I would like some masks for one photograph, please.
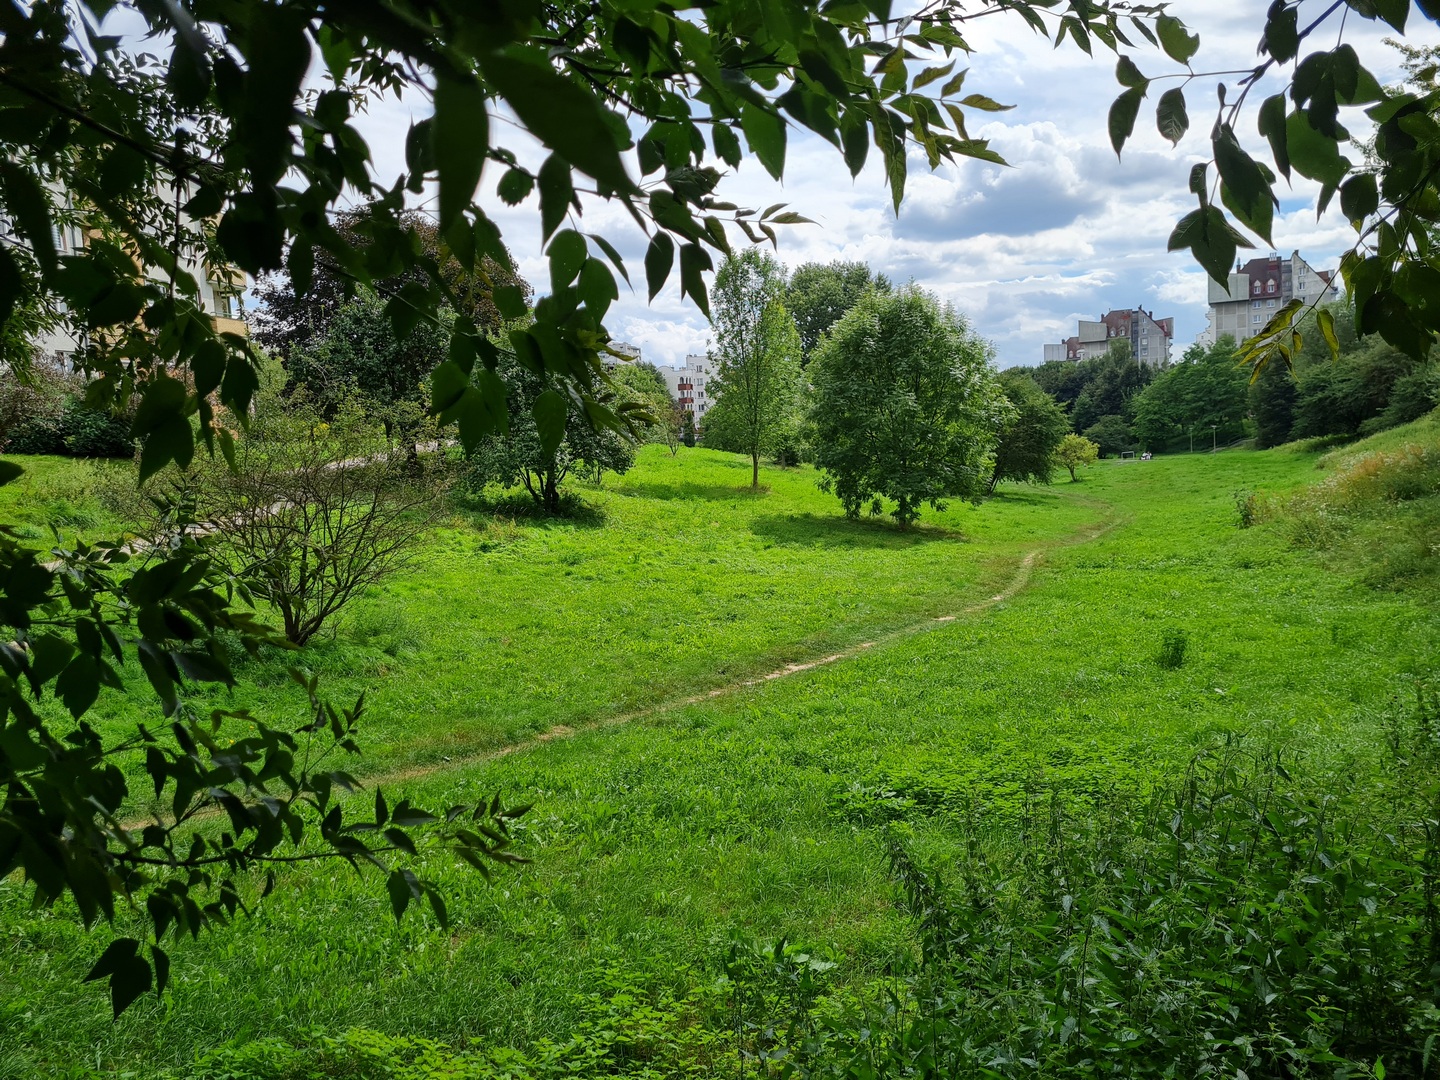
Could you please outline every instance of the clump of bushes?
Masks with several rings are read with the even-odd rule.
[[[129,418],[87,405],[83,393],[83,383],[76,377],[38,363],[22,380],[9,370],[0,375],[0,451],[15,454],[87,457],[131,457],[135,449]]]

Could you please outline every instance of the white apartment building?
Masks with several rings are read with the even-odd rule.
[[[707,354],[688,354],[683,367],[663,366],[658,369],[665,380],[671,395],[683,410],[692,414],[697,430],[701,425],[705,414],[713,403],[708,386],[716,372],[716,366]]]
[[[1209,324],[1196,340],[1203,345],[1211,345],[1222,336],[1229,334],[1238,344],[1260,332],[1280,307],[1295,298],[1308,304],[1318,299],[1323,304],[1340,299],[1333,271],[1317,271],[1304,261],[1297,250],[1288,258],[1281,258],[1277,252],[1239,265],[1223,288],[1211,278],[1208,282]]]

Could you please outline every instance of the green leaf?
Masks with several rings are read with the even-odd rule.
[[[1330,351],[1332,360],[1338,360],[1340,349],[1332,312],[1327,308],[1320,308],[1316,314],[1317,325]]]
[[[524,201],[534,188],[534,177],[526,170],[516,167],[508,170],[502,177],[497,187],[497,192],[502,200],[509,205],[514,206]]]
[[[582,267],[578,289],[580,299],[597,320],[603,320],[610,304],[619,299],[618,285],[609,269],[603,261],[595,258],[588,258]]]
[[[542,224],[542,236],[547,239],[565,218],[575,197],[569,167],[561,157],[553,154],[543,163],[538,176]]]
[[[1160,134],[1175,145],[1183,138],[1189,127],[1188,115],[1183,91],[1179,88],[1173,88],[1162,94],[1157,107],[1157,127]]]
[[[663,287],[671,271],[674,260],[674,242],[668,233],[658,231],[652,239],[645,256],[645,268],[650,301],[653,301]]]
[[[434,116],[432,150],[439,177],[439,228],[444,233],[473,201],[488,150],[488,124],[487,97],[483,87],[477,79],[461,79],[441,73],[437,75],[434,97]]]
[[[1187,64],[1199,48],[1199,37],[1189,33],[1180,20],[1167,14],[1161,14],[1156,21],[1156,29],[1162,48],[1169,57],[1178,63]]]
[[[575,280],[588,256],[588,247],[582,234],[571,229],[566,229],[556,234],[548,249],[552,291],[557,294]]]
[[[1326,185],[1338,185],[1344,178],[1350,167],[1350,162],[1340,154],[1337,142],[1313,128],[1305,112],[1297,110],[1287,118],[1285,129],[1286,145],[1290,163],[1301,175]]]
[[[1279,63],[1286,63],[1297,55],[1299,45],[1298,26],[1298,7],[1287,4],[1286,0],[1275,0],[1268,11],[1261,48]]]
[[[404,870],[393,870],[387,877],[386,887],[388,892],[394,916],[398,922],[401,919],[413,896],[410,884],[406,879]]]
[[[635,186],[627,173],[620,152],[632,145],[625,124],[612,124],[613,116],[601,105],[599,95],[572,82],[556,71],[545,52],[538,48],[485,54],[481,63],[485,75],[530,133],[555,154],[616,192],[635,192]]]
[[[0,188],[3,192],[4,205],[19,231],[29,242],[31,250],[44,273],[51,274],[57,268],[57,256],[48,201],[38,180],[33,173],[12,161],[0,159]]]
[[[918,74],[911,83],[911,90],[917,90],[950,74],[955,66],[956,61],[952,60],[944,65],[935,66],[925,69]]]
[[[961,104],[966,107],[989,112],[1009,111],[1015,107],[1011,105],[1003,105],[986,96],[978,94],[971,94],[962,99]]]
[[[1233,229],[1217,206],[1209,205],[1193,211],[1182,218],[1169,238],[1167,249],[1171,251],[1190,249],[1196,259],[1213,279],[1223,286],[1228,286],[1228,277],[1237,247],[1252,247],[1250,243]]]
[[[768,107],[746,102],[741,109],[741,122],[748,144],[767,171],[777,180],[783,177],[786,148],[786,123],[780,115]]]
[[[118,938],[110,943],[85,978],[87,982],[109,977],[113,1014],[116,1018],[152,985],[152,975],[150,965],[138,953],[140,942],[131,938]]]
[[[738,167],[743,157],[743,152],[738,138],[729,124],[717,119],[711,126],[711,137],[715,154],[733,168]]]
[[[681,248],[680,255],[681,285],[682,293],[690,297],[708,318],[710,313],[707,292],[703,277],[704,272],[714,267],[708,252],[697,244],[686,244]]]
[[[1258,132],[1267,139],[1270,144],[1274,161],[1279,172],[1288,178],[1291,174],[1286,131],[1286,100],[1283,93],[1271,96],[1263,102],[1258,112]]]
[[[1347,220],[1358,225],[1377,212],[1379,207],[1379,193],[1375,175],[1371,173],[1359,173],[1346,180],[1340,188],[1341,209]]]
[[[1117,63],[1116,74],[1117,81],[1124,87],[1144,90],[1149,86],[1149,81],[1139,70],[1131,59],[1127,56],[1121,55]]]
[[[538,395],[532,406],[532,414],[534,418],[541,446],[541,454],[547,458],[553,457],[565,435],[566,423],[568,409],[566,399],[554,389],[545,391]]]
[[[1133,132],[1141,101],[1145,95],[1144,89],[1136,88],[1126,89],[1113,103],[1108,114],[1108,129],[1113,148],[1119,157],[1126,141]]]
[[[1212,143],[1216,165],[1222,181],[1222,199],[1239,219],[1269,243],[1275,202],[1268,179],[1261,167],[1243,150],[1229,125],[1218,125]]]
[[[494,288],[492,295],[498,311],[505,320],[514,320],[523,317],[527,310],[524,291],[519,285],[505,285]]]

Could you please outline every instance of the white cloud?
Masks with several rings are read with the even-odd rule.
[[[779,256],[790,267],[810,260],[860,259],[897,281],[915,280],[968,312],[979,332],[995,340],[1001,363],[1038,363],[1043,344],[1073,332],[1074,320],[1135,303],[1177,319],[1177,342],[1186,343],[1205,326],[1205,278],[1188,256],[1164,250],[1174,222],[1194,204],[1186,185],[1192,163],[1209,157],[1207,136],[1214,118],[1216,76],[1198,76],[1186,85],[1192,129],[1175,149],[1153,129],[1153,104],[1168,82],[1154,86],[1122,160],[1115,159],[1106,132],[1106,112],[1117,92],[1113,55],[1098,49],[1093,60],[1070,43],[1057,50],[1017,20],[997,17],[974,23],[965,33],[975,50],[965,88],[1017,106],[1002,114],[974,114],[972,130],[1013,163],[1010,169],[969,161],[928,173],[922,155],[911,154],[907,199],[897,221],[875,160],[852,180],[834,148],[813,135],[792,131],[785,183],[776,183],[751,159],[722,183],[721,196],[752,207],[784,201],[818,223],[782,229]],[[588,205],[579,226],[608,236],[628,262],[636,290],[624,286],[607,322],[615,334],[642,346],[648,360],[671,364],[704,347],[709,326],[671,285],[647,305],[641,262],[646,238],[618,206]],[[1196,72],[1231,70],[1251,62],[1269,0],[1181,0],[1171,9],[1201,35],[1202,49],[1192,62]],[[1316,266],[1329,267],[1349,245],[1349,228],[1336,214],[1314,220],[1315,185],[1300,180],[1285,198],[1275,223],[1274,242],[1285,255],[1297,248]],[[514,209],[492,197],[486,203],[525,273],[542,292],[547,286],[535,198]],[[399,170],[408,123],[426,112],[426,102],[378,103],[363,125],[384,177]],[[1399,77],[1395,54],[1380,43],[1389,31],[1351,17],[1345,36],[1384,82]],[[1258,155],[1264,148],[1252,125],[1259,100],[1283,85],[1272,75],[1253,89],[1240,137]],[[1171,71],[1175,66],[1147,46],[1126,51],[1148,75]],[[1436,27],[1416,16],[1409,38],[1417,44],[1437,43]],[[529,164],[538,164],[538,152],[522,137],[515,148]],[[487,171],[482,189],[492,192],[501,170]]]

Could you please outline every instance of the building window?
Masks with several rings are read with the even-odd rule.
[[[1253,285],[1252,289],[1253,293],[1258,295],[1262,290],[1262,286],[1260,282],[1256,281]]]
[[[1263,315],[1257,314],[1252,317],[1252,323],[1258,324],[1262,322]]]
[[[1266,290],[1269,294],[1275,292],[1276,284],[1274,280],[1272,280],[1266,283]]]
[[[1273,299],[1271,299],[1266,301],[1266,306],[1270,308],[1274,308],[1276,301]]]

